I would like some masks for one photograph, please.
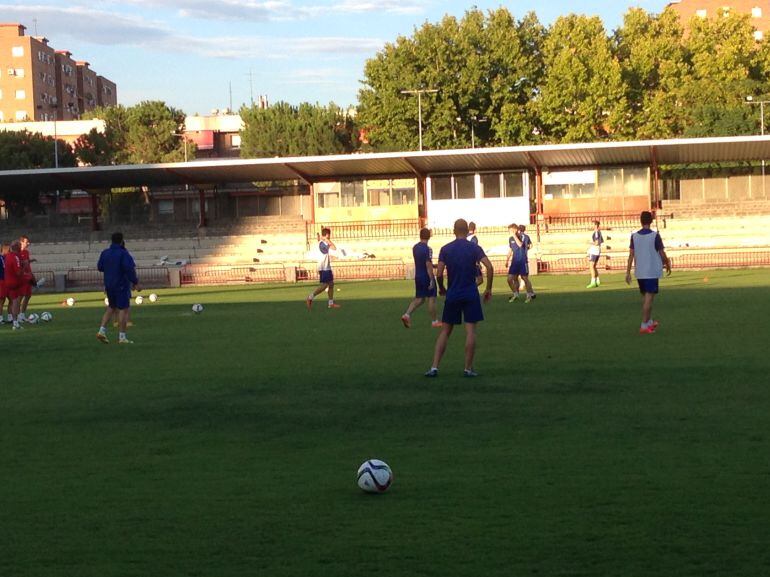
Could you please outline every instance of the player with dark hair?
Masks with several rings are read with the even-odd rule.
[[[480,244],[479,243],[478,238],[476,234],[476,223],[472,221],[468,223],[469,233],[467,239],[470,242],[476,245]],[[476,283],[479,287],[483,282],[483,276],[481,266],[477,262],[476,271]]]
[[[588,250],[588,254],[591,274],[591,281],[586,288],[595,288],[601,285],[599,277],[598,266],[598,262],[601,255],[602,244],[605,242],[601,230],[599,220],[594,220],[594,231],[592,235],[592,240]]]
[[[24,273],[20,255],[21,247],[20,241],[16,240],[11,243],[9,252],[4,257],[4,281],[6,296],[8,300],[8,309],[13,325],[13,330],[19,330],[23,328],[19,323],[20,294],[20,289],[24,281]]]
[[[0,246],[0,325],[5,324],[4,311],[7,297],[4,279],[5,275],[5,262],[4,257],[9,251],[9,247],[3,242]],[[9,318],[10,316],[10,300],[9,302]]]
[[[464,377],[477,377],[473,365],[476,343],[476,324],[484,318],[476,280],[475,269],[479,261],[486,268],[487,282],[484,297],[485,303],[491,299],[494,271],[491,263],[481,247],[468,241],[468,224],[463,218],[454,222],[454,232],[456,239],[442,247],[440,251],[436,275],[440,294],[446,295],[442,318],[443,325],[435,345],[433,361],[430,370],[425,373],[425,377],[437,377],[439,364],[444,354],[450,336],[455,326],[464,322],[466,331]],[[443,275],[445,269],[448,275],[448,289],[444,288]]]
[[[331,264],[331,257],[330,250],[336,250],[336,246],[331,240],[331,230],[327,227],[323,227],[319,236],[319,249],[321,256],[318,263],[319,278],[320,284],[306,299],[306,307],[311,311],[314,298],[325,291],[328,291],[328,308],[333,309],[340,308],[340,305],[334,302],[334,279]]]
[[[671,274],[671,263],[665,252],[663,243],[659,233],[651,229],[653,218],[652,213],[648,211],[643,211],[640,216],[642,228],[631,235],[629,255],[627,264],[626,279],[628,285],[631,281],[631,268],[633,263],[639,288],[642,295],[642,319],[639,334],[653,334],[660,323],[652,319],[652,310],[654,298],[659,291],[659,280],[663,275],[664,265],[668,276]]]
[[[442,323],[437,320],[436,309],[436,298],[437,292],[432,255],[432,249],[427,245],[431,235],[431,230],[427,228],[422,228],[419,233],[420,241],[414,245],[412,250],[415,266],[415,297],[410,303],[406,311],[400,319],[406,328],[411,328],[411,313],[427,300],[429,314],[434,328],[441,327]]]
[[[31,264],[36,259],[31,259],[29,251],[30,240],[28,236],[24,235],[19,237],[20,248],[19,257],[20,258],[23,272],[22,283],[19,289],[19,322],[26,322],[26,312],[32,293],[32,287],[37,283],[31,269]]]
[[[110,247],[102,251],[97,266],[98,270],[103,273],[105,291],[108,301],[107,308],[104,312],[99,330],[97,334],[97,339],[105,344],[109,343],[106,331],[106,327],[113,315],[117,312],[119,328],[118,344],[130,344],[134,343],[127,338],[126,329],[130,305],[132,286],[136,291],[141,291],[136,273],[134,260],[123,244],[123,234],[118,231],[112,234]]]
[[[524,283],[527,293],[525,302],[529,303],[532,299],[534,294],[529,279],[527,245],[519,229],[518,225],[512,223],[508,228],[511,234],[509,238],[509,251],[506,260],[506,267],[508,267],[508,273],[507,282],[513,294],[509,299],[509,303],[518,300],[519,292],[520,280]]]

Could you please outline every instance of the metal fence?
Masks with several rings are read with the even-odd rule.
[[[770,251],[765,249],[760,251],[747,251],[696,253],[684,253],[678,254],[672,251],[668,252],[672,268],[683,270],[699,270],[733,268],[770,267]],[[583,272],[587,271],[589,266],[587,257],[566,256],[562,257],[544,255],[538,261],[538,273],[560,273]],[[606,271],[626,271],[628,253],[602,254],[598,264],[598,269]]]
[[[406,264],[401,260],[363,260],[359,261],[335,262],[333,269],[335,280],[366,280],[389,279],[406,279]],[[302,263],[296,267],[296,281],[313,281],[318,282],[319,274],[315,263]]]
[[[66,288],[92,288],[97,289],[103,287],[103,274],[95,269],[87,268],[85,269],[71,269],[66,273],[65,280],[65,284]],[[137,267],[136,272],[142,287],[152,287],[161,288],[170,286],[170,276],[168,268],[164,267]]]
[[[180,281],[182,285],[215,285],[249,283],[265,283],[282,282],[286,281],[285,268],[281,263],[277,265],[265,265],[251,266],[247,265],[237,266],[213,265],[187,265],[180,270]]]
[[[639,225],[640,212],[636,211],[632,213],[582,213],[560,214],[543,214],[540,223],[540,233],[581,231],[591,229],[594,221],[599,220],[603,228],[614,227],[632,228]],[[667,220],[674,217],[670,214],[656,213],[652,210],[658,228],[666,228]],[[538,215],[531,215],[532,218]]]
[[[360,239],[417,237],[420,229],[420,223],[418,219],[407,219],[403,220],[369,221],[332,222],[309,224],[307,230],[308,243],[316,240],[316,234],[320,232],[322,228],[327,227],[331,229],[333,239]]]

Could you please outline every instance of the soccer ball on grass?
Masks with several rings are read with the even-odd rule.
[[[40,320],[44,322],[49,322],[53,320],[53,315],[49,312],[43,312],[40,316]]]
[[[142,304],[144,299],[143,298],[141,295],[139,295],[135,298],[135,302],[137,305],[141,305]]]
[[[150,302],[155,303],[158,299],[158,295],[154,293],[150,293],[149,298]]]
[[[383,461],[376,459],[369,459],[360,466],[357,473],[357,482],[359,487],[364,491],[370,493],[383,493],[388,490],[393,480],[393,473],[389,466]]]
[[[197,314],[197,313],[201,313],[204,309],[203,305],[198,303],[197,303],[193,305],[192,306],[192,311]]]

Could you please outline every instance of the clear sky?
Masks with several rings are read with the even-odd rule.
[[[400,35],[408,36],[424,22],[438,22],[445,13],[460,17],[473,5],[483,10],[506,6],[517,19],[534,10],[543,24],[550,24],[560,15],[575,12],[600,16],[609,32],[619,25],[628,7],[637,6],[651,12],[661,12],[668,0],[588,0],[578,3],[561,0],[469,1],[457,0],[25,0],[0,0],[0,22],[19,22],[27,26],[27,34],[47,37],[54,48],[70,50],[76,60],[88,60],[92,69],[117,83],[119,102],[128,106],[143,100],[162,100],[192,115],[230,106],[230,85],[234,110],[263,94],[271,101],[335,103],[344,106],[356,103],[365,61]]]

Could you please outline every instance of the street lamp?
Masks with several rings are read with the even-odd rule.
[[[770,104],[770,100],[766,100],[754,101],[754,97],[751,95],[745,96],[745,104],[750,105],[760,105],[760,117],[761,131],[761,135],[764,135],[764,104]]]
[[[439,89],[412,89],[408,90],[401,90],[400,93],[403,94],[417,95],[418,101],[418,121],[419,143],[419,150],[422,151],[423,149],[422,134],[422,115],[421,98],[422,94],[429,93],[437,93]]]
[[[475,125],[488,122],[488,119],[485,117],[479,118],[475,115],[470,116],[471,140],[472,148],[475,148]],[[462,118],[458,116],[456,119],[458,122],[462,122]]]

